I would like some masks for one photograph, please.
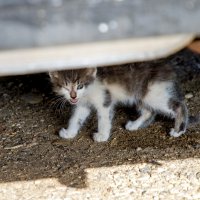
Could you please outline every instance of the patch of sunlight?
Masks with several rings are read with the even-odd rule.
[[[108,200],[121,199],[169,199],[200,199],[200,159],[196,158],[189,158],[191,159],[167,161],[160,161],[149,163],[136,164],[97,168],[90,168],[86,170],[86,188],[74,188],[62,184],[55,178],[51,178],[29,181],[24,181],[0,183],[0,188],[1,200],[30,200],[34,199],[45,200],[66,200],[103,199]]]

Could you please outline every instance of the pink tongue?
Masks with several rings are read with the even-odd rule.
[[[75,99],[70,99],[70,101],[73,103],[75,103],[79,100]]]

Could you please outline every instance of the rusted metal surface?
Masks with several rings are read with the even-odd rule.
[[[200,40],[195,40],[197,41],[192,42],[189,46],[190,49],[200,54]]]

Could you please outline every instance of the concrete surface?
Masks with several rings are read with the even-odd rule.
[[[32,181],[27,181],[4,183],[0,183],[0,188],[1,200],[36,200],[34,199],[43,200],[87,200],[131,200],[135,199],[140,200],[184,200],[200,200],[200,158],[189,158],[191,159],[166,161],[157,161],[157,164],[150,164],[142,163],[144,164],[126,165],[109,167],[95,168],[90,168],[86,169],[87,177],[87,187],[82,189],[68,187],[58,182],[55,178],[43,179]]]

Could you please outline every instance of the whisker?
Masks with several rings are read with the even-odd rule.
[[[62,99],[59,109],[59,114],[62,114],[63,110],[63,105],[65,104],[65,100],[63,99]]]
[[[67,101],[66,99],[63,99],[61,106],[62,111],[61,109],[62,113],[63,112]]]
[[[60,98],[61,100],[61,96],[57,97],[55,97],[49,101],[50,106],[51,105],[58,101]]]
[[[66,99],[62,96],[57,96],[53,98],[50,103],[50,107],[54,109],[56,113],[57,111],[60,115],[62,110],[63,105],[62,107],[63,102],[66,102]]]

